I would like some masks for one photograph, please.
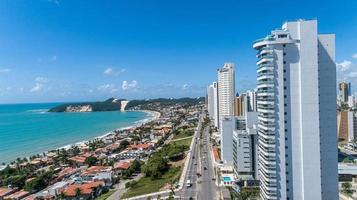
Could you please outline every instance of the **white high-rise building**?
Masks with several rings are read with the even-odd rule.
[[[258,158],[261,199],[302,200],[334,200],[338,198],[337,149],[336,118],[336,77],[335,54],[335,36],[331,34],[318,34],[317,27],[317,20],[285,22],[281,29],[272,31],[270,35],[254,42],[253,47],[258,50],[257,56],[258,88],[257,98],[258,120],[258,126],[259,154]]]
[[[218,127],[218,119],[219,121],[218,114],[218,89],[217,82],[213,82],[212,84],[208,86],[207,91],[208,102],[207,103],[208,111],[210,118],[214,120],[214,123],[215,127]]]
[[[218,105],[219,117],[221,120],[225,116],[233,116],[234,114],[234,110],[235,88],[235,83],[234,68],[234,64],[232,63],[225,63],[223,67],[224,68],[218,69]]]

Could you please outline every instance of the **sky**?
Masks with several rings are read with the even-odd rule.
[[[299,19],[318,19],[319,33],[336,33],[336,57],[338,80],[352,81],[352,91],[357,92],[357,0],[334,1],[328,0],[321,1],[253,0],[248,1],[228,0],[213,1],[209,0],[152,0],[148,1],[128,0],[107,1],[101,0],[33,0],[1,0],[0,5],[0,103],[56,102],[91,101],[103,100],[110,97],[136,99],[163,97],[196,97],[205,95],[207,85],[217,78],[217,69],[227,62],[235,62],[237,92],[255,88],[256,82],[255,50],[251,48],[254,40],[265,37],[272,29],[280,28],[283,22]]]

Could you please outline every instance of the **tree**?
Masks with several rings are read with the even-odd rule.
[[[80,148],[78,146],[74,145],[72,145],[70,151],[69,149],[71,156],[75,156],[79,154],[80,152]]]
[[[149,158],[146,165],[143,166],[142,170],[145,174],[147,177],[151,177],[151,179],[156,179],[161,177],[164,172],[168,169],[168,165],[167,167],[168,162],[167,159],[164,158],[159,155],[154,155],[153,157]]]
[[[137,160],[134,160],[131,164],[129,168],[131,171],[136,172],[140,172],[141,170],[141,162]]]
[[[350,182],[346,182],[342,183],[343,192],[350,195],[351,194],[352,194],[351,186],[352,188],[352,186]]]
[[[81,192],[80,188],[76,188],[75,193],[76,199],[80,199]]]
[[[91,156],[89,158],[88,156],[85,160],[85,164],[89,165],[87,166],[92,166],[96,164],[98,161],[99,160],[95,157]]]

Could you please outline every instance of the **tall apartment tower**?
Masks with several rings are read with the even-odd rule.
[[[331,200],[338,199],[338,183],[337,164],[336,89],[335,42],[335,36],[331,34],[318,34],[317,27],[317,20],[300,20],[291,22],[286,22],[281,29],[272,31],[270,35],[254,42],[253,48],[257,50],[257,71],[258,89],[257,94],[259,154],[258,158],[261,199],[318,200]]]
[[[348,102],[348,98],[351,94],[351,84],[349,83],[342,82],[340,83],[339,84],[339,98],[340,102],[348,103],[346,102]]]
[[[214,123],[215,127],[218,127],[218,119],[219,121],[218,114],[218,87],[217,82],[214,82],[208,86],[207,89],[207,107],[210,118],[214,120]]]
[[[234,68],[234,64],[232,63],[225,63],[223,67],[224,68],[218,69],[218,103],[219,119],[223,119],[224,116],[232,116],[234,115],[234,111],[235,89],[235,83]]]

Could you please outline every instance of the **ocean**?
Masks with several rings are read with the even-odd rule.
[[[53,103],[41,103],[37,104],[18,104],[0,105],[0,166],[3,162],[8,163],[15,160],[19,157],[21,158],[61,147],[97,137],[119,128],[123,128],[133,126],[138,123],[145,121],[152,117],[149,113],[128,111],[129,112],[121,112],[117,111],[105,112],[71,113],[51,113],[46,111],[59,104]]]

